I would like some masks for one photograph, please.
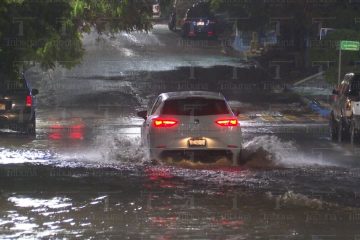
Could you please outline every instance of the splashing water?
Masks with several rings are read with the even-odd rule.
[[[54,158],[55,154],[50,151],[46,150],[47,151],[37,150],[31,150],[25,149],[21,150],[17,149],[10,149],[0,148],[0,164],[9,164],[30,163],[45,163]]]
[[[300,151],[299,151],[294,142],[288,141],[282,141],[279,137],[266,135],[262,136],[256,137],[249,141],[244,144],[243,156],[242,162],[246,164],[244,165],[251,168],[287,168],[304,166],[311,165],[334,165],[334,164],[327,162],[320,157],[318,157],[307,155]]]

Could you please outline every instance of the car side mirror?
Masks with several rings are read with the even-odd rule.
[[[39,93],[38,89],[32,89],[31,94],[33,96],[35,96],[39,94]]]
[[[335,89],[332,91],[333,96],[334,95],[339,95],[339,91]]]
[[[145,121],[147,118],[147,111],[139,111],[138,113],[137,111],[137,116],[143,118]]]

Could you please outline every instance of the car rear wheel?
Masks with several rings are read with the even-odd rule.
[[[36,119],[35,114],[34,114],[31,120],[27,123],[23,124],[22,129],[21,127],[21,132],[26,135],[31,136],[35,136],[36,134]]]
[[[338,128],[336,120],[334,118],[333,114],[331,114],[330,121],[329,120],[330,134],[331,140],[335,141],[336,140],[338,139]]]
[[[341,118],[338,124],[338,131],[337,129],[338,133],[338,139],[337,139],[340,144],[343,140],[343,121]]]
[[[181,37],[185,39],[186,38],[188,37],[188,31],[187,31],[185,26],[184,25],[181,29]]]
[[[26,134],[30,136],[35,136],[36,134],[36,121],[34,116],[32,120],[32,121],[26,125],[25,130],[25,134]]]
[[[352,119],[350,127],[350,141],[352,145],[357,142],[357,138],[359,137],[359,132],[357,128],[356,120]]]
[[[338,124],[338,142],[340,143],[344,141],[349,135],[349,128],[346,123],[344,119],[345,118],[341,118]]]
[[[241,151],[237,151],[239,152],[234,152],[232,158],[232,165],[234,166],[238,166],[240,161],[241,161]]]

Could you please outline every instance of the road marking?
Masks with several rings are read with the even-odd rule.
[[[293,122],[297,122],[299,119],[299,117],[292,115],[284,115],[284,119],[287,121]]]
[[[261,119],[267,122],[277,122],[277,119],[270,115],[264,115],[260,117]]]

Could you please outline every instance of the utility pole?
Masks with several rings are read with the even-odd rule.
[[[339,58],[338,62],[339,60],[338,67],[338,84],[340,84],[341,78],[341,67],[342,55],[341,44],[339,47]]]

